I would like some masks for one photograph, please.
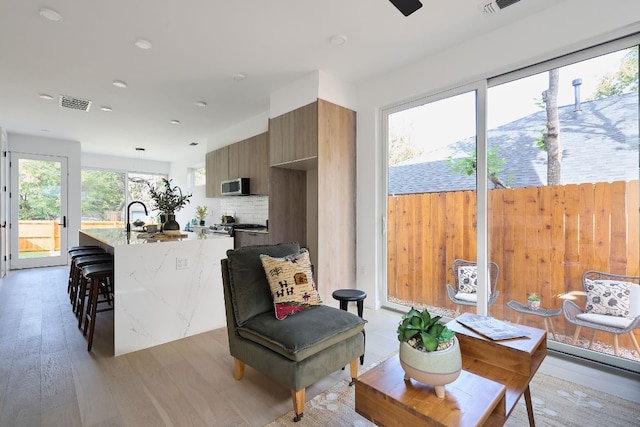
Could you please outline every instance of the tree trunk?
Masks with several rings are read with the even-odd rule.
[[[559,73],[558,69],[549,70],[549,88],[543,94],[543,99],[546,105],[547,121],[544,137],[544,143],[547,150],[548,159],[547,172],[547,185],[558,185],[561,181],[561,169],[562,153],[559,135],[560,131],[559,126],[557,98],[558,89]]]

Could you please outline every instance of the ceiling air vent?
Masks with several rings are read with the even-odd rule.
[[[520,1],[521,0],[495,0],[488,3],[484,4],[483,8],[484,12],[490,14],[498,12],[500,10],[510,6]]]
[[[59,106],[61,107],[78,110],[85,111],[89,111],[92,101],[87,100],[65,95],[59,95]]]

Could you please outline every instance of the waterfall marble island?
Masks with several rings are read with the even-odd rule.
[[[127,233],[124,229],[88,229],[79,231],[79,244],[100,246],[114,255],[114,355],[119,355],[165,343],[226,326],[220,260],[226,257],[226,251],[234,246],[233,237],[223,235],[187,233],[187,237],[157,240],[139,238],[136,232]]]

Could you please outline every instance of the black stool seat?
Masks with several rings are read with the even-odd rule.
[[[332,295],[333,298],[339,301],[340,309],[346,311],[348,310],[348,302],[356,302],[357,306],[358,316],[363,319],[363,302],[367,295],[364,291],[356,289],[340,289],[333,292]],[[361,365],[363,365],[364,359],[364,353],[360,358]],[[366,341],[366,334],[364,328],[362,331]]]
[[[367,296],[366,292],[356,289],[341,289],[333,292],[333,298],[342,301],[342,300],[349,301],[357,301],[364,300]]]

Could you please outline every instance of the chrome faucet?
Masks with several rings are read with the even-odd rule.
[[[126,225],[126,231],[128,234],[131,230],[130,219],[130,209],[132,205],[137,203],[142,205],[144,209],[145,213],[145,215],[149,215],[146,207],[143,202],[139,201],[133,201],[127,206]]]

